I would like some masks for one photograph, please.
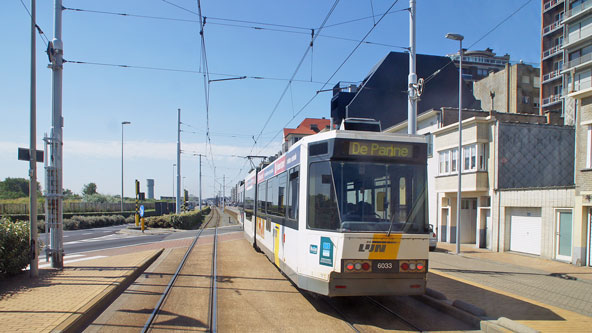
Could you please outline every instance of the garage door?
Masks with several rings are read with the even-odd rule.
[[[541,255],[541,228],[542,222],[540,210],[539,208],[514,208],[511,210],[510,223],[510,250],[513,251],[521,252],[538,255]]]

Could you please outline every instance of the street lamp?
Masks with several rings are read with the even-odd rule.
[[[462,40],[465,38],[459,34],[448,33],[445,37],[448,39],[459,41],[459,97],[458,120],[459,136],[457,162],[458,182],[457,197],[456,231],[456,254],[460,254],[461,250],[461,211],[461,176],[462,172],[461,168],[462,146],[462,61],[463,57]]]
[[[123,131],[124,125],[128,125],[132,123],[128,121],[123,121],[121,124],[122,142],[121,155],[122,153],[121,168],[121,210],[123,213],[124,209],[124,140]]]

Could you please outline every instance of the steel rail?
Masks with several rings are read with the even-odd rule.
[[[419,328],[408,320],[404,318],[399,314],[395,312],[391,309],[387,307],[383,304],[369,296],[365,297],[371,302],[379,307],[385,311],[393,315],[405,323],[418,331],[422,332],[426,331]]]
[[[172,277],[150,316],[146,322],[141,332],[146,333],[154,320],[171,289],[186,261],[190,252],[191,252],[195,245],[198,239],[203,231],[212,220],[214,215],[218,212],[214,210],[209,219],[203,226],[198,233],[189,247],[181,261],[176,271]]]
[[[217,235],[218,225],[220,221],[221,217],[218,212],[218,221],[215,227],[215,230],[213,242],[212,268],[211,282],[210,285],[211,289],[210,296],[209,321],[210,332],[217,332]],[[218,210],[216,207],[216,211]]]
[[[339,309],[329,300],[324,296],[319,296],[318,298],[320,299],[326,304],[330,307],[340,316],[341,316],[345,323],[354,331],[358,333],[362,332],[354,326],[354,324],[345,313]]]

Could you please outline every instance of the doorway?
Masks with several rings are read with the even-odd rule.
[[[572,231],[573,221],[572,210],[557,210],[556,237],[556,259],[564,261],[571,262],[572,256]]]

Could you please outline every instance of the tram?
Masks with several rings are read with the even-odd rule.
[[[242,184],[240,221],[243,225],[245,237],[301,289],[328,296],[392,295],[416,295],[425,293],[429,247],[427,203],[427,145],[424,137],[371,131],[344,130],[327,131],[304,137],[276,160],[262,168],[251,171]]]

